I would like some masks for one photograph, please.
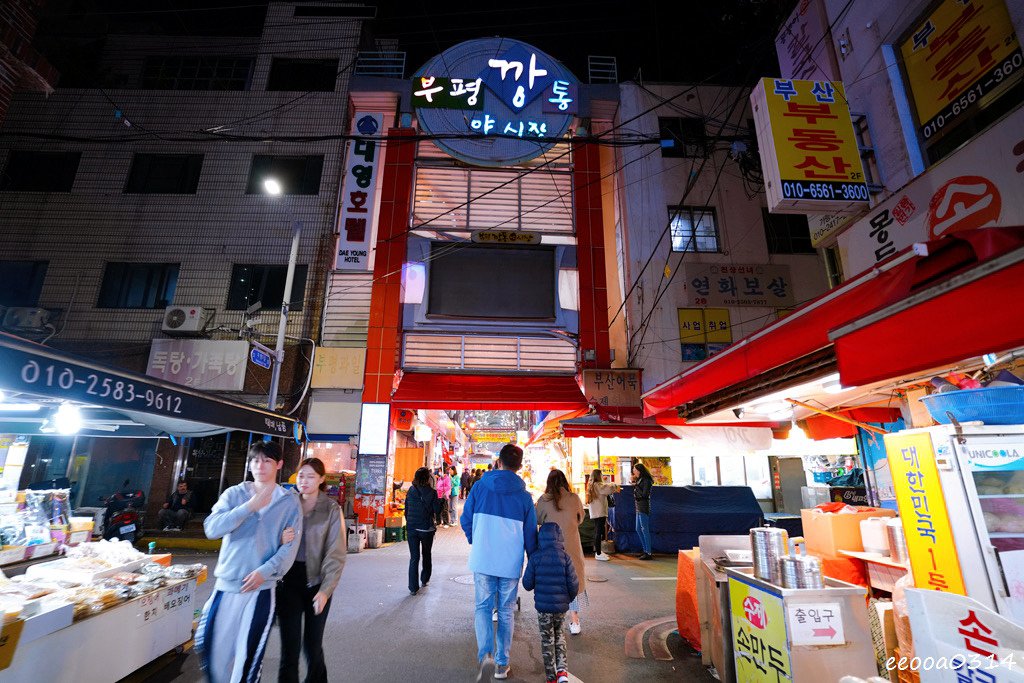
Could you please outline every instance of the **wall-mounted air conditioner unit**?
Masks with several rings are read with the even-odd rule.
[[[17,332],[44,332],[51,330],[57,318],[57,311],[33,307],[8,307],[3,316],[3,327],[7,330]]]
[[[215,310],[196,306],[183,306],[179,305],[166,308],[162,325],[162,332],[172,336],[197,336],[203,334],[214,316]]]

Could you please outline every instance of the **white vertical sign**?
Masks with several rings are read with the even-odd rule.
[[[349,141],[340,199],[339,226],[339,245],[335,268],[339,270],[365,271],[369,269],[372,230],[375,212],[377,178],[383,163],[382,155],[383,146],[376,140],[370,138],[382,134],[384,114],[380,113],[360,115],[355,124],[356,132],[362,136]]]

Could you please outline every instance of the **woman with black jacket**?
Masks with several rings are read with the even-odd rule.
[[[650,524],[650,502],[653,485],[653,478],[648,469],[644,464],[638,462],[633,466],[635,509],[636,507],[636,528],[642,545],[643,553],[639,556],[640,560],[652,560],[652,544]]]
[[[420,587],[420,583],[427,585],[431,576],[432,567],[431,560],[431,550],[436,528],[434,521],[436,516],[440,514],[441,501],[435,489],[431,487],[431,476],[429,468],[421,467],[416,472],[405,502],[405,514],[407,526],[407,538],[410,550],[409,579],[409,590],[412,595],[416,595]],[[421,554],[423,559],[421,573],[419,568]]]

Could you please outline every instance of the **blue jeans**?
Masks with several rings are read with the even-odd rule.
[[[506,578],[474,573],[475,591],[475,628],[478,645],[478,661],[482,661],[486,654],[492,654],[497,665],[508,665],[509,651],[513,637],[514,625],[513,608],[516,602],[519,579]],[[492,616],[495,606],[498,611],[497,638],[496,644]]]
[[[636,512],[636,529],[639,536],[644,553],[651,554],[652,550],[652,545],[650,525],[650,517],[649,513]]]

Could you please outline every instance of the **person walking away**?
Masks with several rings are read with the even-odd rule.
[[[298,683],[299,651],[304,651],[307,666],[306,683],[327,683],[328,679],[323,649],[323,634],[333,594],[339,581],[346,561],[347,547],[341,509],[337,502],[326,495],[326,468],[318,458],[308,458],[301,463],[296,478],[303,514],[301,536],[292,527],[285,530],[282,538],[287,544],[299,537],[296,560],[276,588],[277,614],[281,640],[281,652],[278,681],[282,683]]]
[[[594,546],[595,560],[606,561],[610,559],[608,555],[602,552],[602,542],[606,539],[607,520],[609,505],[608,500],[611,495],[622,489],[612,482],[604,482],[602,473],[600,469],[593,469],[586,496],[591,520],[594,525]]]
[[[584,508],[579,496],[571,491],[570,486],[564,473],[558,469],[552,469],[547,478],[545,491],[536,503],[536,516],[538,524],[542,525],[549,522],[557,524],[561,531],[564,541],[564,549],[572,560],[578,583],[578,592],[568,607],[570,615],[569,632],[574,635],[581,634],[580,611],[581,605],[589,605],[586,589],[586,583],[584,557],[579,527],[584,518]]]
[[[459,497],[461,484],[461,479],[455,466],[451,466],[449,471],[450,475],[450,482],[451,488],[448,499],[448,525],[454,527],[457,523],[458,516],[457,501]]]
[[[538,534],[538,549],[530,556],[522,581],[524,589],[534,591],[535,605],[538,616],[542,654],[547,683],[569,683],[565,639],[562,629],[566,611],[578,593],[579,585],[572,559],[565,549],[564,540],[559,524],[548,522],[541,525]]]
[[[169,496],[158,514],[160,525],[163,530],[182,530],[187,522],[191,518],[193,511],[193,493],[189,491],[187,482],[183,481],[178,482],[175,492]]]
[[[643,552],[639,556],[639,560],[652,560],[652,542],[650,522],[651,507],[650,503],[653,486],[653,478],[648,469],[644,464],[637,462],[632,469],[634,489],[634,494],[636,513],[636,527],[641,543]]]
[[[452,484],[451,479],[446,468],[441,468],[436,478],[437,496],[441,502],[436,521],[438,526],[445,527],[450,526],[448,518],[448,501]]]
[[[410,558],[408,576],[408,587],[411,594],[416,596],[421,584],[426,587],[431,577],[432,568],[431,551],[436,530],[435,519],[442,501],[431,486],[431,476],[428,468],[422,467],[416,471],[405,501],[405,515],[407,526],[407,539],[410,551]],[[422,556],[422,573],[420,569],[420,560]]]
[[[532,498],[526,490],[523,480],[515,473],[522,467],[523,450],[513,444],[506,444],[500,451],[497,469],[487,473],[474,485],[466,502],[460,519],[462,528],[470,545],[469,569],[474,573],[475,595],[475,629],[478,646],[478,660],[481,665],[478,681],[485,679],[492,669],[495,680],[507,679],[510,674],[509,652],[514,632],[513,608],[516,602],[519,580],[523,570],[524,552],[531,555],[537,547],[537,524]],[[492,622],[492,610],[498,606],[497,637]]]
[[[302,514],[298,495],[277,485],[276,479],[283,463],[281,447],[273,441],[255,441],[248,450],[248,469],[255,481],[246,481],[225,490],[203,523],[206,536],[211,539],[223,539],[215,570],[216,581],[212,595],[204,607],[195,640],[202,667],[211,683],[239,683],[259,680],[265,648],[275,612],[275,585],[291,567],[297,554],[297,542],[283,543],[283,531],[290,527],[299,535],[302,531]]]

